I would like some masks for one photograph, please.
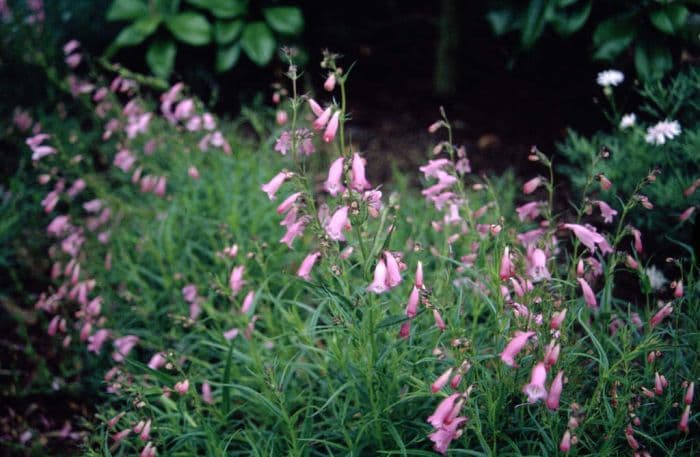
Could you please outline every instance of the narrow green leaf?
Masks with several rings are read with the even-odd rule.
[[[195,46],[199,46],[207,44],[211,41],[211,26],[205,17],[201,14],[190,12],[185,12],[171,17],[166,20],[166,24],[168,28],[179,41]]]
[[[275,31],[282,34],[291,35],[296,35],[302,31],[304,24],[303,16],[300,9],[296,7],[272,7],[263,9],[263,14],[268,25]]]
[[[177,49],[175,43],[171,40],[160,39],[155,41],[150,45],[146,55],[146,60],[152,73],[161,78],[168,79],[172,71],[174,64]]]
[[[142,17],[148,14],[148,8],[144,1],[140,0],[114,0],[107,11],[106,19],[109,21],[130,20],[134,20]]]
[[[259,66],[264,66],[269,62],[274,54],[276,43],[275,39],[270,30],[264,22],[254,22],[245,26],[243,33],[241,43],[243,50],[250,59]]]
[[[217,72],[224,72],[234,67],[239,59],[241,47],[239,43],[233,43],[235,44],[226,47],[220,48],[217,51],[215,66]]]

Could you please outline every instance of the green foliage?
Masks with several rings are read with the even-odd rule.
[[[583,27],[594,19],[598,21],[592,28],[592,59],[603,61],[611,61],[623,55],[628,48],[633,50],[635,68],[640,78],[645,81],[661,79],[673,66],[674,56],[672,51],[678,43],[697,47],[699,43],[697,33],[697,20],[700,16],[696,3],[689,0],[669,2],[659,2],[654,0],[617,2],[613,5],[604,5],[588,0],[532,0],[525,2],[502,0],[493,2],[486,17],[494,33],[499,36],[519,32],[519,43],[525,50],[533,48],[545,33],[548,25],[559,35],[564,37],[589,29]],[[597,15],[600,8],[603,12]]]
[[[144,0],[114,0],[105,17],[110,21],[127,21],[131,23],[122,29],[106,53],[110,58],[121,48],[146,44],[146,62],[152,73],[167,80],[174,69],[178,46],[207,46],[212,44],[216,47],[214,67],[217,72],[224,72],[233,68],[239,60],[241,49],[255,65],[264,66],[271,61],[281,40],[296,37],[302,32],[304,24],[302,12],[297,6],[263,6],[259,12],[244,0],[188,0],[184,2],[161,1],[148,3]],[[260,16],[264,17],[264,21],[255,20]]]

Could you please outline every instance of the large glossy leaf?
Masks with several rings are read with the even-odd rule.
[[[298,34],[302,31],[304,24],[303,16],[300,9],[296,7],[272,7],[263,9],[263,14],[268,25],[275,31],[281,34],[292,35]]]
[[[688,9],[682,5],[674,4],[667,4],[661,8],[650,12],[649,19],[656,28],[668,34],[674,34],[680,31],[686,23],[689,15]]]
[[[146,61],[152,73],[164,79],[168,79],[172,71],[174,64],[177,48],[175,43],[169,39],[160,39],[153,42],[149,47],[146,54]]]
[[[219,18],[233,18],[245,14],[247,10],[247,1],[243,0],[187,0],[187,2],[198,7],[209,10],[213,15]]]
[[[154,33],[161,21],[160,17],[146,17],[135,22],[123,29],[116,38],[113,44],[118,47],[124,47],[137,45],[141,43],[149,36]]]
[[[179,40],[190,45],[197,46],[208,44],[211,40],[211,26],[205,17],[200,14],[192,12],[184,12],[171,17],[166,20],[166,25],[173,35]]]
[[[237,62],[239,60],[241,48],[240,43],[236,43],[229,46],[219,48],[217,51],[215,66],[217,72],[224,72],[232,68]]]
[[[245,26],[242,37],[241,42],[242,49],[253,62],[260,66],[266,65],[271,59],[274,54],[276,43],[275,39],[270,30],[264,22],[253,22]]]
[[[542,33],[546,22],[546,15],[548,8],[548,0],[531,0],[525,13],[521,37],[522,45],[526,48],[532,47]]]
[[[573,34],[584,26],[590,14],[592,7],[592,0],[583,1],[581,5],[563,10],[557,11],[553,18],[552,25],[558,33],[565,36]]]
[[[668,48],[658,43],[644,42],[636,46],[634,59],[636,69],[638,74],[643,80],[648,81],[656,80],[662,78],[666,72],[672,68],[673,64],[671,52]]]
[[[128,20],[132,20],[140,18],[148,14],[148,7],[144,0],[114,0],[108,9],[106,17],[108,21]]]
[[[596,49],[593,55],[594,59],[605,60],[611,60],[628,47],[636,35],[636,29],[631,21],[617,18],[611,18],[599,24],[594,31],[593,40],[593,44]]]
[[[240,37],[244,24],[242,20],[225,21],[219,20],[214,24],[214,37],[216,42],[220,44],[228,44]]]

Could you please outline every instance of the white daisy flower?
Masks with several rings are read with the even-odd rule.
[[[630,128],[634,126],[636,122],[636,117],[635,113],[630,113],[623,115],[623,116],[620,123],[620,129],[625,129]]]
[[[647,143],[655,145],[661,145],[665,144],[666,140],[670,140],[681,134],[681,125],[676,121],[663,120],[659,122],[655,125],[647,129],[645,140]]]
[[[650,285],[653,290],[657,291],[663,288],[668,281],[663,272],[658,269],[653,265],[650,267],[645,269],[644,271],[649,281]]]
[[[607,70],[600,72],[597,76],[597,84],[601,86],[606,87],[616,86],[620,84],[624,81],[624,74],[617,70]]]

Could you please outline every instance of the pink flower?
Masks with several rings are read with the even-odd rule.
[[[399,337],[403,339],[408,339],[410,336],[410,320],[407,320],[401,325],[399,333]]]
[[[501,360],[507,365],[511,367],[516,367],[518,366],[514,358],[525,346],[530,337],[534,336],[536,332],[530,331],[526,332],[516,332],[515,336],[511,340],[500,354]]]
[[[695,384],[696,383],[692,382],[688,385],[688,387],[684,396],[684,402],[687,406],[688,405],[692,404],[694,395]]]
[[[387,272],[386,284],[388,288],[393,288],[400,284],[402,280],[401,274],[400,270],[399,265],[394,256],[388,251],[384,251],[384,257],[386,262]]]
[[[571,446],[571,434],[569,430],[567,429],[564,433],[561,440],[559,448],[561,452],[567,452],[570,450]]]
[[[586,280],[582,278],[577,278],[583,293],[585,303],[592,309],[596,309],[598,306],[597,301],[595,295],[590,286]]]
[[[325,130],[323,135],[323,139],[326,143],[330,143],[335,137],[339,124],[339,119],[340,111],[336,111],[331,118]]]
[[[423,289],[424,287],[424,278],[423,271],[422,262],[418,261],[416,269],[415,278],[415,286],[419,289]]]
[[[235,266],[232,271],[229,280],[229,284],[232,291],[235,296],[244,286],[246,282],[243,278],[243,274],[246,266]]]
[[[691,216],[695,210],[695,206],[691,206],[682,212],[680,216],[679,215],[679,220],[682,222],[686,221],[687,219],[691,217]]]
[[[375,218],[379,216],[379,213],[383,207],[381,197],[382,199],[382,192],[377,189],[365,191],[362,198],[367,204],[368,213]]]
[[[152,356],[148,364],[148,367],[153,370],[157,370],[161,368],[166,364],[167,360],[165,357],[164,353],[160,352],[158,352]]]
[[[506,246],[503,254],[501,260],[500,272],[499,273],[501,280],[505,280],[509,278],[515,274],[515,270],[511,260],[510,252],[508,246]]]
[[[532,369],[530,382],[523,387],[523,391],[528,397],[528,403],[535,403],[540,400],[547,398],[547,391],[545,386],[546,378],[546,369],[543,362],[539,362]]]
[[[115,351],[112,355],[112,358],[117,362],[123,362],[128,354],[139,341],[139,337],[132,335],[128,335],[114,341]]]
[[[650,320],[650,325],[653,327],[658,325],[667,317],[672,313],[673,309],[672,305],[669,303],[660,309]]]
[[[556,330],[560,329],[563,322],[565,318],[567,312],[566,308],[561,311],[553,313],[550,322],[550,329],[555,330]]]
[[[298,198],[301,194],[301,192],[297,192],[292,194],[285,199],[277,208],[277,213],[280,214],[286,213],[295,203]]]
[[[323,109],[316,101],[312,99],[308,99],[308,102],[311,109],[315,116],[320,117],[322,113],[323,114],[324,110]]]
[[[680,298],[682,297],[684,293],[683,282],[682,280],[679,280],[675,282],[674,293],[674,297],[676,298]]]
[[[239,333],[239,329],[237,328],[233,328],[223,333],[224,338],[228,341],[235,339]]]
[[[164,176],[160,176],[158,179],[154,189],[154,194],[160,197],[162,197],[166,194],[167,178]]]
[[[432,393],[435,393],[441,390],[447,383],[452,373],[454,368],[451,367],[444,372],[432,383],[431,388]]]
[[[127,149],[121,149],[116,155],[113,162],[116,167],[120,168],[123,172],[128,172],[136,161],[136,157]]]
[[[608,178],[601,174],[598,177],[602,189],[604,190],[608,190],[612,187],[612,183]]]
[[[276,113],[276,123],[281,126],[282,125],[286,124],[288,120],[288,115],[286,111],[284,110],[278,110]]]
[[[64,44],[63,49],[64,55],[69,55],[79,48],[80,46],[80,42],[74,39],[72,39]]]
[[[434,450],[444,455],[446,453],[451,441],[461,436],[462,431],[457,429],[461,424],[467,421],[467,417],[457,417],[450,422],[450,424],[435,431],[429,435],[429,439],[434,442]]]
[[[550,279],[551,275],[547,268],[546,263],[547,260],[545,252],[541,249],[537,248],[528,252],[527,262],[528,260],[528,274],[532,279],[533,282],[537,282]]]
[[[443,167],[450,165],[452,163],[449,159],[443,158],[444,159],[429,160],[428,164],[420,167],[419,170],[423,173],[426,178],[433,177],[437,177],[437,172],[442,170]]]
[[[181,395],[182,395],[186,394],[189,389],[189,383],[188,379],[186,379],[182,381],[178,381],[174,386],[174,390],[180,394]]]
[[[141,451],[139,455],[139,457],[155,457],[157,454],[157,450],[155,446],[153,446],[152,442],[149,441]]]
[[[345,237],[342,233],[344,229],[348,228],[350,224],[348,217],[349,206],[342,206],[333,214],[326,226],[325,229],[330,239],[338,241],[345,241]]]
[[[532,193],[540,186],[542,182],[542,178],[538,176],[538,177],[533,178],[525,183],[523,186],[523,193],[527,195]]]
[[[559,371],[557,374],[550,387],[550,390],[545,403],[548,409],[552,410],[556,410],[559,408],[560,396],[563,389],[563,371]]]
[[[323,86],[326,91],[331,92],[334,90],[336,83],[336,77],[335,73],[330,73],[325,81]]]
[[[374,271],[374,275],[372,283],[368,286],[367,290],[374,293],[379,294],[384,292],[388,290],[386,284],[387,272],[387,268],[385,263],[383,259],[380,259],[377,264]]]
[[[416,316],[417,312],[417,308],[419,303],[420,295],[419,289],[415,286],[414,286],[409,296],[408,303],[406,308],[405,313],[408,318],[412,318]]]
[[[340,157],[333,162],[330,167],[327,179],[324,184],[324,189],[334,197],[339,193],[345,192],[345,188],[342,183],[343,168],[344,162],[344,158]]]
[[[261,188],[268,196],[269,200],[274,200],[276,197],[276,193],[285,181],[292,176],[292,173],[285,171],[281,171],[276,175],[267,183],[261,186]]]
[[[446,421],[449,423],[449,418],[455,406],[455,403],[461,394],[455,392],[441,401],[432,415],[427,418],[427,422],[437,429],[442,428]]]
[[[371,185],[367,180],[365,176],[365,160],[358,153],[354,153],[352,163],[352,180],[349,186],[359,192],[370,189]]]
[[[441,330],[439,331],[443,331],[446,329],[446,325],[441,315],[441,314],[437,308],[433,308],[433,315],[436,326]]]
[[[552,340],[548,346],[545,355],[544,360],[547,370],[556,363],[558,359],[561,347],[559,343],[555,344],[556,340]]]
[[[688,426],[690,411],[690,405],[686,405],[686,406],[682,415],[678,426],[680,431],[684,433],[689,433],[689,426]]]
[[[328,107],[318,115],[317,119],[312,124],[314,130],[319,130],[326,126],[330,118],[332,113],[332,107]],[[313,105],[312,108],[313,110]]]
[[[641,232],[637,229],[630,227],[630,230],[633,235],[634,241],[634,246],[635,250],[639,253],[642,253],[643,249],[643,246],[641,236]]]
[[[184,120],[190,118],[194,113],[195,106],[194,105],[194,101],[191,99],[187,99],[180,101],[177,105],[175,109],[174,116],[177,120]]]
[[[147,420],[142,429],[140,432],[139,437],[142,441],[147,441],[149,437],[152,425],[152,420],[150,419],[148,420]]]
[[[597,200],[592,203],[597,204],[601,212],[601,214],[604,218],[604,223],[612,223],[613,219],[618,213],[618,212],[610,207],[607,203],[603,201]]]
[[[99,355],[102,346],[110,336],[110,331],[105,329],[100,329],[92,335],[88,337],[88,351]]]
[[[202,385],[201,389],[201,393],[202,399],[205,403],[209,404],[213,404],[213,400],[211,386],[208,382],[205,381]]]
[[[601,253],[605,254],[613,251],[605,238],[598,233],[588,228],[578,224],[563,224],[564,227],[574,232],[574,235],[593,253],[595,253],[596,244],[600,249]]]
[[[321,254],[318,250],[315,252],[310,254],[305,257],[300,266],[297,272],[297,276],[298,276],[308,281],[311,279],[310,275],[311,271],[317,260]]]
[[[538,217],[540,213],[539,208],[542,202],[536,201],[527,203],[515,209],[521,222],[527,219],[533,220]]]
[[[251,309],[254,302],[255,296],[255,292],[253,291],[249,291],[246,295],[241,306],[241,313],[245,313],[244,314],[248,313]]]
[[[655,383],[654,392],[658,395],[662,395],[664,390],[664,383],[662,382],[662,378],[657,371],[656,373],[655,371]]]
[[[188,169],[188,176],[193,179],[198,180],[200,177],[200,175],[197,168],[194,166],[190,166]]]

